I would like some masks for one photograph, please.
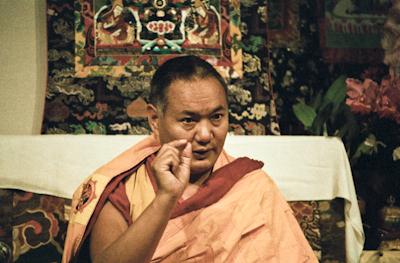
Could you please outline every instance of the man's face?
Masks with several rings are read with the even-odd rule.
[[[228,108],[225,91],[219,82],[215,78],[211,78],[186,80],[176,80],[168,87],[166,96],[167,104],[163,113],[159,113],[158,122],[158,134],[161,144],[178,139],[185,139],[192,143],[192,151],[191,176],[202,175],[211,171],[223,147],[228,129]]]

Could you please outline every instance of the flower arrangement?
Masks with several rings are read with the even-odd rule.
[[[400,79],[389,75],[382,79],[380,84],[367,77],[362,81],[351,78],[346,79],[347,97],[345,102],[349,106],[351,111],[357,115],[356,117],[361,127],[361,134],[367,134],[366,138],[358,147],[351,159],[354,163],[361,155],[366,154],[371,155],[378,152],[378,147],[380,146],[392,151],[392,161],[399,161],[400,144],[399,140],[400,132]]]
[[[400,160],[400,78],[389,76],[384,77],[379,84],[370,78],[366,78],[362,80],[340,76],[325,93],[321,91],[306,104],[303,100],[293,106],[293,111],[298,120],[302,123],[306,131],[313,135],[337,136],[342,138],[347,150],[353,168],[361,157],[367,155],[371,156],[383,149],[392,151],[392,159],[387,161],[395,161]]]

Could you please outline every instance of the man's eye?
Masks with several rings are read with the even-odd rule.
[[[194,119],[190,118],[185,118],[181,119],[181,122],[185,124],[190,124],[194,122]]]
[[[215,121],[221,120],[223,116],[223,114],[215,114],[213,115],[212,115],[211,119]]]

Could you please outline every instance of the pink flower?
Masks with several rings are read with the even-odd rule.
[[[398,123],[400,123],[400,78],[386,78],[381,81],[380,93],[377,102],[377,107],[376,111],[381,118],[389,118],[394,120]]]
[[[366,79],[362,82],[356,79],[348,78],[346,80],[347,90],[347,94],[348,98],[346,100],[346,104],[348,104],[353,112],[364,114],[367,114],[374,111],[376,106],[376,102],[378,90],[378,86],[377,83],[370,79]]]
[[[400,125],[400,78],[388,76],[381,81],[379,87],[377,83],[370,79],[366,79],[362,82],[359,80],[350,78],[346,79],[347,91],[347,95],[346,104],[348,104],[353,112],[362,114],[377,113],[380,118],[388,118],[393,120]]]
[[[360,100],[354,100],[347,98],[346,100],[346,104],[350,106],[352,111],[356,113],[365,114],[367,114],[371,112],[371,106],[369,105],[363,104],[365,103],[358,101]]]

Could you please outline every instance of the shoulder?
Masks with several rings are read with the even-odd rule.
[[[267,172],[266,172],[261,168],[252,171],[245,175],[240,181],[248,187],[252,188],[255,191],[261,192],[271,197],[272,196],[278,197],[279,199],[283,199],[285,200],[281,191],[276,183],[273,178],[269,176]]]

